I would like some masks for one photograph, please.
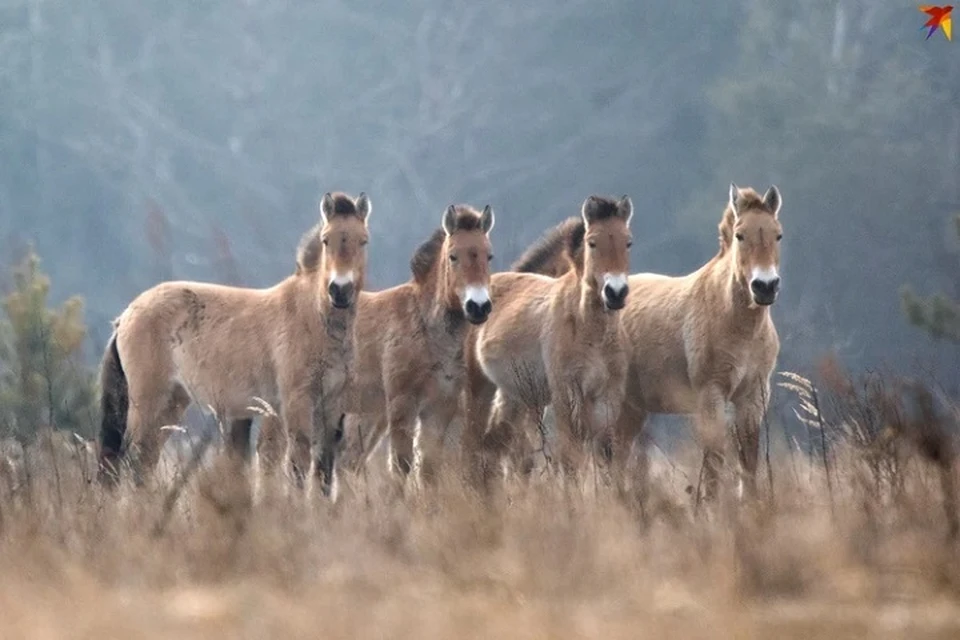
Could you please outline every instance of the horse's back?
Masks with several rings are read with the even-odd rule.
[[[117,325],[117,346],[132,392],[158,393],[179,383],[199,400],[229,410],[249,404],[251,395],[260,395],[271,401],[277,393],[273,362],[275,337],[297,333],[282,325],[292,315],[283,311],[291,306],[277,289],[246,289],[206,283],[173,281],[159,284],[139,295],[120,316]]]

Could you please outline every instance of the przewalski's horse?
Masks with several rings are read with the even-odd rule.
[[[371,202],[363,192],[355,199],[343,193],[325,193],[320,202],[321,221],[313,233],[321,239],[318,246],[301,243],[297,263],[311,262],[313,269],[301,269],[278,284],[261,290],[194,282],[165,282],[140,294],[117,319],[103,360],[101,376],[103,418],[100,435],[101,479],[112,480],[119,460],[130,452],[138,481],[155,466],[167,432],[160,429],[163,425],[177,424],[191,401],[212,407],[229,429],[229,450],[244,460],[248,457],[253,398],[259,397],[280,408],[280,415],[291,437],[291,460],[294,473],[301,487],[313,459],[324,495],[329,495],[333,485],[335,456],[341,435],[339,400],[351,366],[357,293],[363,288]]]
[[[467,424],[461,445],[472,481],[486,484],[500,456],[509,449],[515,436],[524,439],[530,434],[516,432],[526,423],[532,422],[549,403],[553,406],[561,465],[566,474],[577,474],[584,442],[592,440],[606,448],[622,402],[627,365],[620,314],[628,295],[629,249],[632,243],[629,223],[634,209],[627,195],[617,200],[592,195],[582,204],[580,220],[566,221],[541,241],[541,245],[557,245],[557,237],[568,238],[566,244],[573,269],[557,279],[529,273],[505,272],[491,276],[491,291],[497,307],[486,324],[471,331],[468,340]],[[526,255],[538,254],[540,248],[534,247]]]
[[[649,414],[691,414],[704,452],[704,486],[706,498],[714,497],[726,442],[732,443],[739,457],[741,488],[752,494],[755,489],[760,424],[768,403],[771,377],[779,351],[779,339],[769,311],[780,289],[779,258],[782,229],[778,216],[782,201],[778,188],[772,185],[762,197],[756,191],[731,184],[728,202],[719,226],[719,253],[697,271],[678,278],[645,272],[629,276],[631,295],[622,314],[627,333],[630,364],[625,401],[618,424],[618,440],[632,444],[641,431]],[[733,407],[732,439],[727,440],[727,404]],[[619,447],[616,455],[628,455],[629,448]],[[645,483],[645,464],[639,481]]]
[[[412,275],[410,282],[378,292],[360,292],[358,303],[356,362],[355,376],[345,397],[345,410],[374,425],[369,437],[363,437],[366,456],[388,432],[391,444],[390,466],[404,478],[411,470],[428,482],[432,480],[441,436],[459,411],[464,375],[464,340],[468,326],[484,324],[493,307],[489,292],[491,245],[489,234],[494,225],[494,212],[488,204],[481,213],[466,205],[450,205],[443,213],[440,227],[417,249],[410,263]]]

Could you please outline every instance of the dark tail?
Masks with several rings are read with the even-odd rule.
[[[115,330],[107,346],[101,365],[101,399],[102,419],[99,437],[99,471],[98,476],[101,482],[111,484],[115,483],[119,473],[119,463],[122,452],[129,404],[127,379],[121,363],[117,347],[117,334]]]

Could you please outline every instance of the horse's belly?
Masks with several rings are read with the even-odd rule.
[[[385,397],[383,387],[379,380],[366,378],[361,378],[348,387],[344,394],[346,401],[344,407],[346,412],[357,414],[385,413]]]
[[[224,417],[243,417],[253,415],[249,407],[259,404],[254,398],[259,398],[269,403],[273,410],[279,413],[281,409],[279,405],[276,381],[268,367],[261,363],[256,367],[233,362],[226,358],[215,363],[202,361],[182,352],[174,352],[174,359],[176,366],[175,382],[179,384],[189,393],[192,401],[200,405],[205,412],[210,406]]]
[[[640,406],[648,413],[675,414],[688,414],[694,412],[696,405],[696,396],[685,370],[680,370],[674,367],[665,367],[659,370],[652,367],[635,367],[630,368],[628,374],[627,399]]]
[[[495,358],[481,349],[478,354],[480,365],[485,375],[505,394],[518,400],[546,404],[549,397],[548,383],[540,350],[538,344],[536,348],[528,348],[522,352],[503,357]]]

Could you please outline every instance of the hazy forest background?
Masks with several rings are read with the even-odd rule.
[[[697,268],[715,253],[719,220],[730,182],[763,190],[775,182],[784,193],[783,292],[773,311],[783,342],[779,368],[806,371],[831,350],[849,368],[931,369],[954,394],[960,382],[956,301],[960,296],[960,181],[960,44],[920,31],[925,18],[914,4],[848,0],[641,3],[585,0],[486,3],[461,0],[395,2],[212,0],[208,2],[0,0],[0,258],[6,263],[0,415],[15,430],[45,421],[86,432],[94,425],[93,372],[114,318],[138,292],[164,279],[192,279],[265,287],[292,273],[296,240],[315,220],[323,190],[367,191],[374,203],[368,286],[381,289],[407,279],[409,254],[434,228],[448,202],[489,203],[496,209],[495,268],[503,269],[544,230],[574,212],[589,193],[630,194],[635,204],[633,270],[681,274]],[[904,284],[921,296],[944,295],[935,306],[903,304]]]

